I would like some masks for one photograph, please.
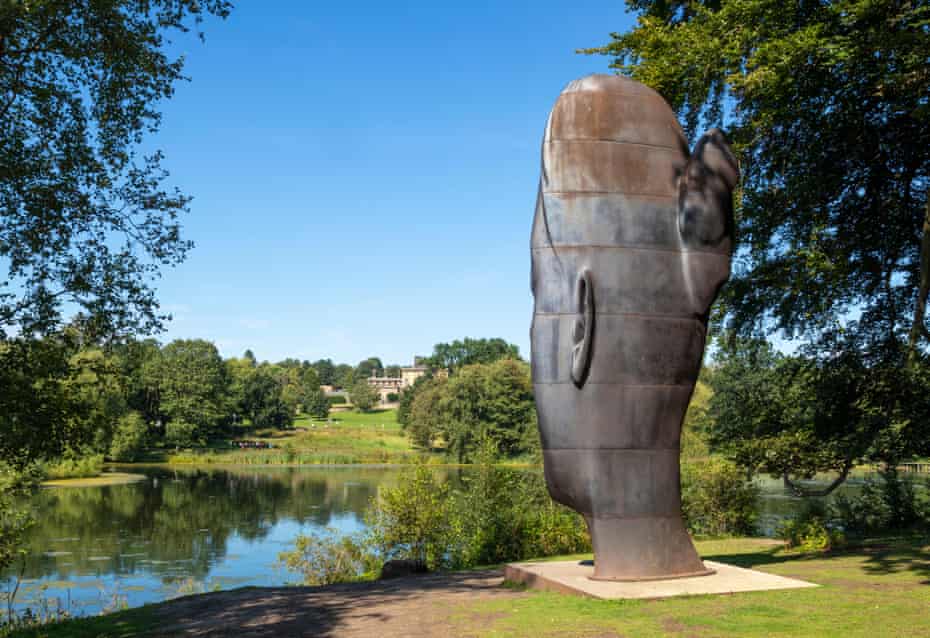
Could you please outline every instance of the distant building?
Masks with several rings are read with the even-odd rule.
[[[368,378],[369,385],[376,388],[380,395],[381,403],[388,403],[388,394],[399,394],[402,389],[412,386],[417,379],[423,376],[430,370],[427,366],[419,365],[419,358],[415,358],[415,365],[407,367],[401,367],[401,377],[381,377],[373,375]]]

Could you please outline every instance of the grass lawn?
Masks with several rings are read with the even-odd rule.
[[[242,440],[267,442],[273,445],[273,449],[215,449],[174,454],[167,457],[168,463],[223,463],[257,465],[401,463],[410,462],[417,455],[396,419],[396,409],[386,409],[364,413],[353,411],[331,413],[329,420],[312,419],[306,416],[297,417],[291,430],[262,428],[238,438]]]
[[[472,595],[453,606],[437,607],[443,636],[516,637],[538,638],[559,636],[595,638],[674,636],[730,636],[841,637],[930,636],[930,537],[880,538],[855,548],[826,555],[803,555],[783,550],[781,546],[765,539],[733,539],[697,542],[698,549],[704,558],[820,583],[820,588],[686,597],[651,601],[603,601],[545,592],[523,591],[507,598]],[[164,622],[184,621],[173,614],[175,603],[169,602],[97,618],[72,621],[34,631],[14,633],[14,638],[46,636],[50,638],[68,637],[130,638],[156,635]],[[358,585],[371,588],[364,596],[377,596],[378,582]],[[331,626],[338,625],[338,618],[331,618]],[[236,604],[242,605],[241,593]]]
[[[536,591],[516,600],[479,602],[459,612],[462,628],[482,624],[481,636],[597,636],[601,637],[706,636],[835,636],[839,637],[930,636],[930,537],[915,539],[884,539],[856,549],[824,555],[803,555],[783,550],[778,544],[758,539],[737,539],[696,542],[703,558],[822,584],[821,588],[687,597],[650,601],[603,601]]]

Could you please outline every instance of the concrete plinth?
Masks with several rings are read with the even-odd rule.
[[[710,561],[704,561],[705,567],[714,570],[713,574],[664,580],[654,580],[630,582],[593,580],[594,568],[590,562],[569,561],[518,563],[506,565],[505,578],[510,581],[525,584],[530,588],[604,599],[652,599],[686,595],[717,594],[740,592],[815,587],[819,585],[799,580]]]

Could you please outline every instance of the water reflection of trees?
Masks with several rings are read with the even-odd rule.
[[[34,499],[39,522],[33,531],[26,572],[27,578],[52,577],[65,579],[80,575],[152,573],[169,580],[182,576],[204,578],[215,563],[226,556],[228,541],[233,534],[247,540],[263,540],[276,523],[286,520],[328,527],[335,517],[350,515],[360,518],[379,485],[395,482],[397,470],[376,468],[334,468],[306,470],[294,469],[271,471],[232,471],[223,469],[147,470],[147,480],[137,484],[44,490]]]

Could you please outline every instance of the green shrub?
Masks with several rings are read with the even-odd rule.
[[[575,512],[552,501],[545,489],[541,476],[537,475],[538,482],[542,490],[541,498],[526,501],[527,505],[521,506],[527,511],[521,531],[522,542],[519,555],[505,560],[518,560],[531,558],[591,552],[591,542],[587,527],[582,517]]]
[[[102,472],[104,460],[103,454],[83,454],[73,451],[68,451],[64,457],[56,461],[45,464],[42,468],[46,478],[51,479],[85,478],[98,476]]]
[[[295,549],[281,554],[281,560],[288,568],[300,572],[305,583],[315,584],[373,576],[379,565],[389,560],[409,560],[428,569],[463,568],[528,558],[591,551],[590,540],[583,519],[577,514],[552,502],[547,493],[540,473],[514,470],[493,466],[490,455],[481,454],[483,461],[464,480],[464,488],[453,493],[423,461],[408,469],[395,488],[383,489],[370,505],[366,515],[369,528],[365,535],[344,541],[325,536],[299,537]]]
[[[825,521],[826,513],[822,505],[813,502],[799,515],[782,523],[775,534],[785,542],[786,547],[806,553],[824,552],[843,546],[846,541],[845,536],[842,531],[828,525]]]
[[[347,403],[346,398],[341,395],[334,395],[326,397],[331,406],[338,405],[343,405]]]
[[[119,420],[110,445],[109,458],[122,462],[132,462],[138,459],[143,452],[147,441],[148,427],[142,416],[137,412],[132,411],[123,416]]]
[[[366,516],[371,542],[382,560],[409,559],[432,570],[447,566],[450,561],[450,551],[452,526],[450,520],[451,508],[450,489],[447,483],[438,481],[433,471],[421,462],[404,471],[397,487],[380,490],[369,509]]]
[[[453,513],[456,543],[451,552],[456,566],[465,567],[553,555],[576,553],[590,550],[590,540],[583,519],[576,513],[553,502],[546,491],[541,473],[502,468],[494,464],[496,447],[492,439],[486,439],[480,446],[476,464],[472,472],[463,478],[464,488],[457,494]]]
[[[734,535],[751,535],[755,530],[759,489],[735,464],[721,459],[709,459],[683,463],[681,468],[682,500],[682,510],[686,524],[693,534],[711,536]]]
[[[930,485],[920,491],[913,481],[902,479],[895,467],[888,467],[879,472],[880,480],[870,478],[866,480],[859,494],[855,496],[837,495],[831,506],[831,515],[840,521],[846,530],[857,532],[872,532],[930,526]]]
[[[399,401],[400,394],[396,393],[387,393],[386,398],[387,402],[394,403]]]
[[[4,463],[0,462],[0,573],[4,573],[9,566],[19,558],[24,558],[26,554],[24,547],[29,530],[35,522],[31,509],[22,506],[22,498],[33,491],[42,477],[42,470],[33,465],[20,472]]]
[[[344,536],[339,537],[334,530],[328,529],[325,534],[305,535],[298,536],[293,550],[279,553],[278,562],[289,570],[297,572],[302,576],[302,585],[323,585],[341,582],[348,582],[371,577],[376,574],[380,564],[365,537]]]

